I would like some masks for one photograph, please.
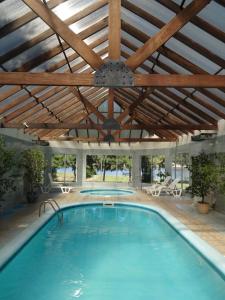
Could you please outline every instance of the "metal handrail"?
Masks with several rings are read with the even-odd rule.
[[[42,210],[42,206],[44,209],[44,214],[46,210],[46,205],[49,204],[56,213],[59,221],[61,223],[63,223],[63,212],[61,210],[59,204],[55,201],[57,200],[52,199],[49,199],[45,200],[40,204],[39,209],[39,217],[41,216]]]

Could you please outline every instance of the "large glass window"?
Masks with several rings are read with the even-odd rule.
[[[101,156],[95,155],[87,155],[86,160],[86,180],[89,181],[102,181],[102,161]]]
[[[87,155],[86,164],[86,177],[87,181],[93,181],[116,182],[131,182],[131,178],[132,160],[130,156],[124,156],[106,155],[102,156],[96,155]]]
[[[52,176],[54,181],[66,183],[67,182],[75,182],[76,180],[76,156],[72,154],[56,154],[52,156]]]
[[[165,167],[165,156],[163,155],[156,155],[152,157],[152,159],[153,165],[152,163],[153,171],[153,182],[163,182],[166,176]]]
[[[141,171],[142,183],[160,182],[164,180],[166,175],[165,172],[165,156],[161,155],[156,155],[154,156],[142,156],[141,159]]]
[[[177,186],[183,189],[184,190],[189,187],[190,174],[188,169],[187,167],[190,158],[188,153],[181,153],[177,154],[176,158],[172,165],[172,177],[173,179],[177,178],[181,180],[180,181]]]
[[[142,156],[141,159],[141,177],[142,183],[148,183],[152,182],[152,164],[153,164],[152,160],[152,156]]]

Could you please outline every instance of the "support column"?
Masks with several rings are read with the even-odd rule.
[[[52,157],[52,152],[50,148],[46,148],[44,153],[45,157],[45,161],[46,165],[44,175],[44,186],[48,186],[50,182],[50,180],[48,174],[49,173],[51,173],[52,163],[51,165]]]
[[[84,181],[85,181],[86,177],[86,154],[81,150],[79,151],[78,151],[76,156],[77,162],[77,184],[78,186],[82,186]]]
[[[174,157],[168,152],[166,153],[165,154],[165,171],[169,173],[171,176],[172,174],[172,163],[174,159]]]
[[[134,152],[132,156],[132,182],[134,187],[137,188],[141,188],[141,156],[137,154]]]

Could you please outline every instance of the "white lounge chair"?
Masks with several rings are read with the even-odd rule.
[[[56,189],[60,189],[63,184],[58,183],[60,182],[53,181],[52,174],[50,173],[48,173],[49,185],[49,190]]]
[[[179,183],[180,179],[175,179],[167,186],[160,186],[160,185],[156,187],[150,191],[151,195],[156,197],[160,196],[162,192],[164,192],[168,194],[173,195],[175,197],[180,197],[182,192],[182,190],[181,189],[177,189],[176,185]]]
[[[74,186],[70,186],[63,184],[65,183],[61,183],[54,181],[53,182],[52,174],[50,173],[48,173],[49,180],[49,184],[48,188],[50,192],[53,189],[60,189],[62,193],[69,193],[73,188],[74,190]]]
[[[147,192],[148,194],[151,193],[152,190],[157,189],[155,188],[159,186],[163,186],[167,187],[171,181],[171,176],[167,176],[164,181],[160,183],[156,183],[149,186],[143,188],[143,190]]]

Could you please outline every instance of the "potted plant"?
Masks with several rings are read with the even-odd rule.
[[[0,201],[3,201],[3,196],[8,192],[13,190],[15,192],[16,188],[14,184],[14,176],[11,172],[15,165],[15,152],[12,150],[7,149],[5,145],[4,139],[0,136]]]
[[[22,153],[21,164],[23,167],[25,172],[24,173],[24,181],[25,191],[27,198],[28,202],[33,202],[37,199],[40,186],[42,184],[43,180],[45,164],[44,155],[42,151],[38,149],[27,149],[29,150],[24,150]]]
[[[199,197],[200,201],[198,201],[197,205],[199,213],[208,213],[209,209],[209,203],[205,201],[206,196],[210,195],[210,192],[215,190],[218,186],[219,174],[219,170],[212,155],[208,155],[202,151],[199,155],[192,157],[192,164],[187,167],[191,173],[191,177],[192,181],[191,187],[192,195],[196,197]]]

